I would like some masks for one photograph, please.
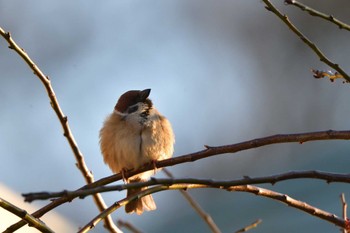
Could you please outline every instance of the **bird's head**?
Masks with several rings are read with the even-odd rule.
[[[128,91],[121,95],[114,109],[118,112],[122,114],[131,114],[136,112],[143,113],[150,110],[153,106],[152,101],[147,97],[150,95],[151,89],[147,89],[143,90],[132,90]]]

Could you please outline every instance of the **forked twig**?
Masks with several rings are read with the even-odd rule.
[[[266,9],[272,12],[279,18],[307,45],[314,51],[319,58],[320,60],[335,70],[343,76],[346,81],[350,82],[350,78],[348,74],[339,66],[339,64],[334,63],[324,55],[324,53],[310,40],[291,22],[287,16],[283,14],[268,0],[262,0],[265,4],[266,5]]]

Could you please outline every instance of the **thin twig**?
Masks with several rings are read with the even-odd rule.
[[[119,219],[117,222],[118,227],[120,228],[124,227],[128,229],[130,231],[134,233],[142,233],[142,231],[136,228],[134,225],[127,221],[123,221]]]
[[[191,206],[206,223],[208,225],[212,232],[216,233],[220,233],[221,232],[220,230],[210,215],[204,211],[200,205],[195,201],[187,191],[180,189],[180,192],[188,202]],[[169,178],[173,179],[174,177],[170,171],[167,170],[169,169],[164,168],[163,171]]]
[[[9,48],[17,52],[27,64],[34,73],[40,80],[44,86],[47,92],[51,105],[57,116],[60,122],[64,132],[64,136],[65,136],[72,150],[74,155],[77,162],[77,166],[88,184],[93,183],[94,179],[92,174],[85,163],[83,155],[78,146],[75,140],[68,123],[68,118],[64,114],[60,106],[50,81],[49,77],[44,74],[39,68],[31,59],[27,53],[21,48],[16,43],[12,38],[9,32],[5,32],[0,26],[0,33],[5,39],[9,43]],[[99,210],[102,211],[107,207],[101,195],[99,194],[94,195],[94,200]],[[111,218],[106,218],[105,224],[110,232],[121,232],[114,224]],[[17,230],[19,226],[23,226],[25,222],[23,221],[17,225],[16,229],[8,229],[11,230]]]
[[[0,199],[0,207],[1,207],[12,213],[20,218],[26,222],[31,227],[33,227],[37,229],[42,232],[47,233],[54,233],[54,231],[49,228],[45,223],[29,214],[24,210],[20,208],[1,198]]]
[[[44,200],[60,197],[69,199],[70,201],[78,197],[83,198],[89,195],[96,193],[115,191],[120,191],[133,188],[137,188],[160,185],[164,185],[169,186],[175,184],[190,184],[207,185],[213,187],[222,188],[224,189],[232,186],[243,185],[262,184],[266,183],[275,184],[282,181],[296,179],[317,179],[326,181],[328,183],[335,182],[350,183],[350,174],[331,173],[311,170],[312,171],[293,171],[269,176],[255,177],[250,177],[246,176],[242,179],[226,180],[222,181],[218,180],[207,179],[179,178],[176,179],[172,178],[164,179],[152,178],[148,181],[135,183],[116,185],[93,187],[95,188],[83,188],[73,191],[66,190],[59,192],[44,192],[23,194],[25,201]]]
[[[342,208],[343,218],[345,220],[347,220],[347,203],[345,198],[345,194],[343,192],[341,195]],[[348,232],[346,228],[344,228],[342,229],[343,233],[347,233]]]
[[[132,196],[128,197],[116,202],[105,210],[99,214],[93,219],[78,231],[78,233],[83,233],[87,232],[93,228],[101,221],[107,216],[108,216],[118,209],[134,200],[138,199],[150,194],[164,190],[171,189],[167,186],[157,186],[155,187],[146,189],[146,190],[139,192],[136,194]]]
[[[340,29],[344,29],[350,31],[350,25],[347,24],[337,19],[331,15],[326,14],[322,12],[316,10],[304,4],[294,0],[285,0],[285,3],[288,5],[293,5],[304,11],[308,12],[310,15],[314,16],[319,17],[337,25]]]
[[[325,211],[310,205],[304,202],[294,199],[287,195],[270,190],[250,185],[240,185],[238,186],[234,186],[221,188],[231,192],[233,191],[244,192],[252,193],[256,195],[273,199],[284,203],[294,208],[298,209],[311,215],[322,219],[332,223],[340,227],[345,228],[346,226],[346,222],[344,219],[340,218],[334,214]],[[116,210],[125,205],[131,201],[138,199],[150,194],[166,190],[188,189],[209,188],[219,188],[215,186],[196,184],[175,184],[168,186],[162,186],[162,185],[149,188],[134,195],[116,202],[108,208],[93,219],[80,230],[79,233],[86,232],[94,227],[104,218],[112,213]]]
[[[298,29],[289,19],[287,16],[282,14],[269,0],[262,0],[266,5],[266,9],[272,12],[286,24],[298,37],[316,53],[320,60],[337,71],[349,82],[350,82],[350,78],[348,74],[339,66],[339,64],[334,63],[326,57],[320,49],[300,31]]]
[[[310,205],[304,202],[294,199],[291,197],[285,194],[279,193],[271,190],[250,185],[245,185],[241,186],[233,186],[232,188],[228,188],[228,190],[232,191],[247,192],[255,194],[259,196],[261,196],[273,199],[284,203],[292,207],[303,211],[304,212],[308,213],[313,216],[323,219],[334,224],[343,228],[345,227],[345,221],[334,214],[325,211]]]
[[[241,229],[240,229],[234,233],[239,233],[246,232],[251,229],[256,228],[258,224],[259,224],[263,221],[260,219],[257,220],[249,225]]]

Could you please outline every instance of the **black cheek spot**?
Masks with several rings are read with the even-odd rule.
[[[137,111],[138,110],[138,106],[136,105],[132,106],[131,106],[127,109],[127,113],[129,113],[129,114]]]

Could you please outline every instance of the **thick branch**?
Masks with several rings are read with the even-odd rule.
[[[205,150],[200,151],[193,153],[177,157],[155,162],[156,167],[159,168],[177,165],[182,163],[193,162],[197,160],[221,154],[232,153],[260,147],[273,144],[286,143],[296,142],[302,144],[309,141],[328,140],[350,140],[350,131],[337,131],[329,130],[327,131],[311,132],[307,133],[289,134],[281,134],[250,140],[235,144],[214,147],[212,146],[207,146]],[[108,184],[122,179],[121,174],[117,174],[101,179],[91,184],[85,186],[82,188],[88,188],[95,187]],[[126,171],[124,173],[125,177],[129,177],[134,175],[145,171],[154,169],[154,163],[150,163],[139,169]]]
[[[21,48],[17,44],[12,38],[9,32],[5,32],[0,26],[0,34],[5,38],[9,45],[9,48],[15,50],[22,58],[27,64],[34,73],[40,80],[44,86],[47,92],[51,105],[57,116],[60,122],[64,132],[64,136],[66,137],[69,144],[72,150],[74,155],[77,162],[77,166],[88,184],[93,183],[94,179],[92,174],[85,163],[83,155],[78,146],[70,129],[67,116],[65,116],[60,106],[50,81],[49,77],[44,74],[39,68],[31,59],[27,53]],[[100,194],[94,195],[94,200],[99,210],[102,211],[106,208],[106,205]],[[106,227],[112,232],[121,232],[114,224],[111,218],[106,218]],[[21,221],[21,223],[18,223],[16,228],[10,228],[9,231],[16,230],[21,226],[25,225],[25,221]]]
[[[337,71],[349,82],[350,82],[350,78],[349,76],[338,64],[334,63],[326,57],[320,49],[300,31],[298,29],[289,19],[286,15],[284,15],[268,0],[262,0],[266,5],[266,9],[272,12],[279,18],[307,45],[316,53],[320,60],[332,68]]]

